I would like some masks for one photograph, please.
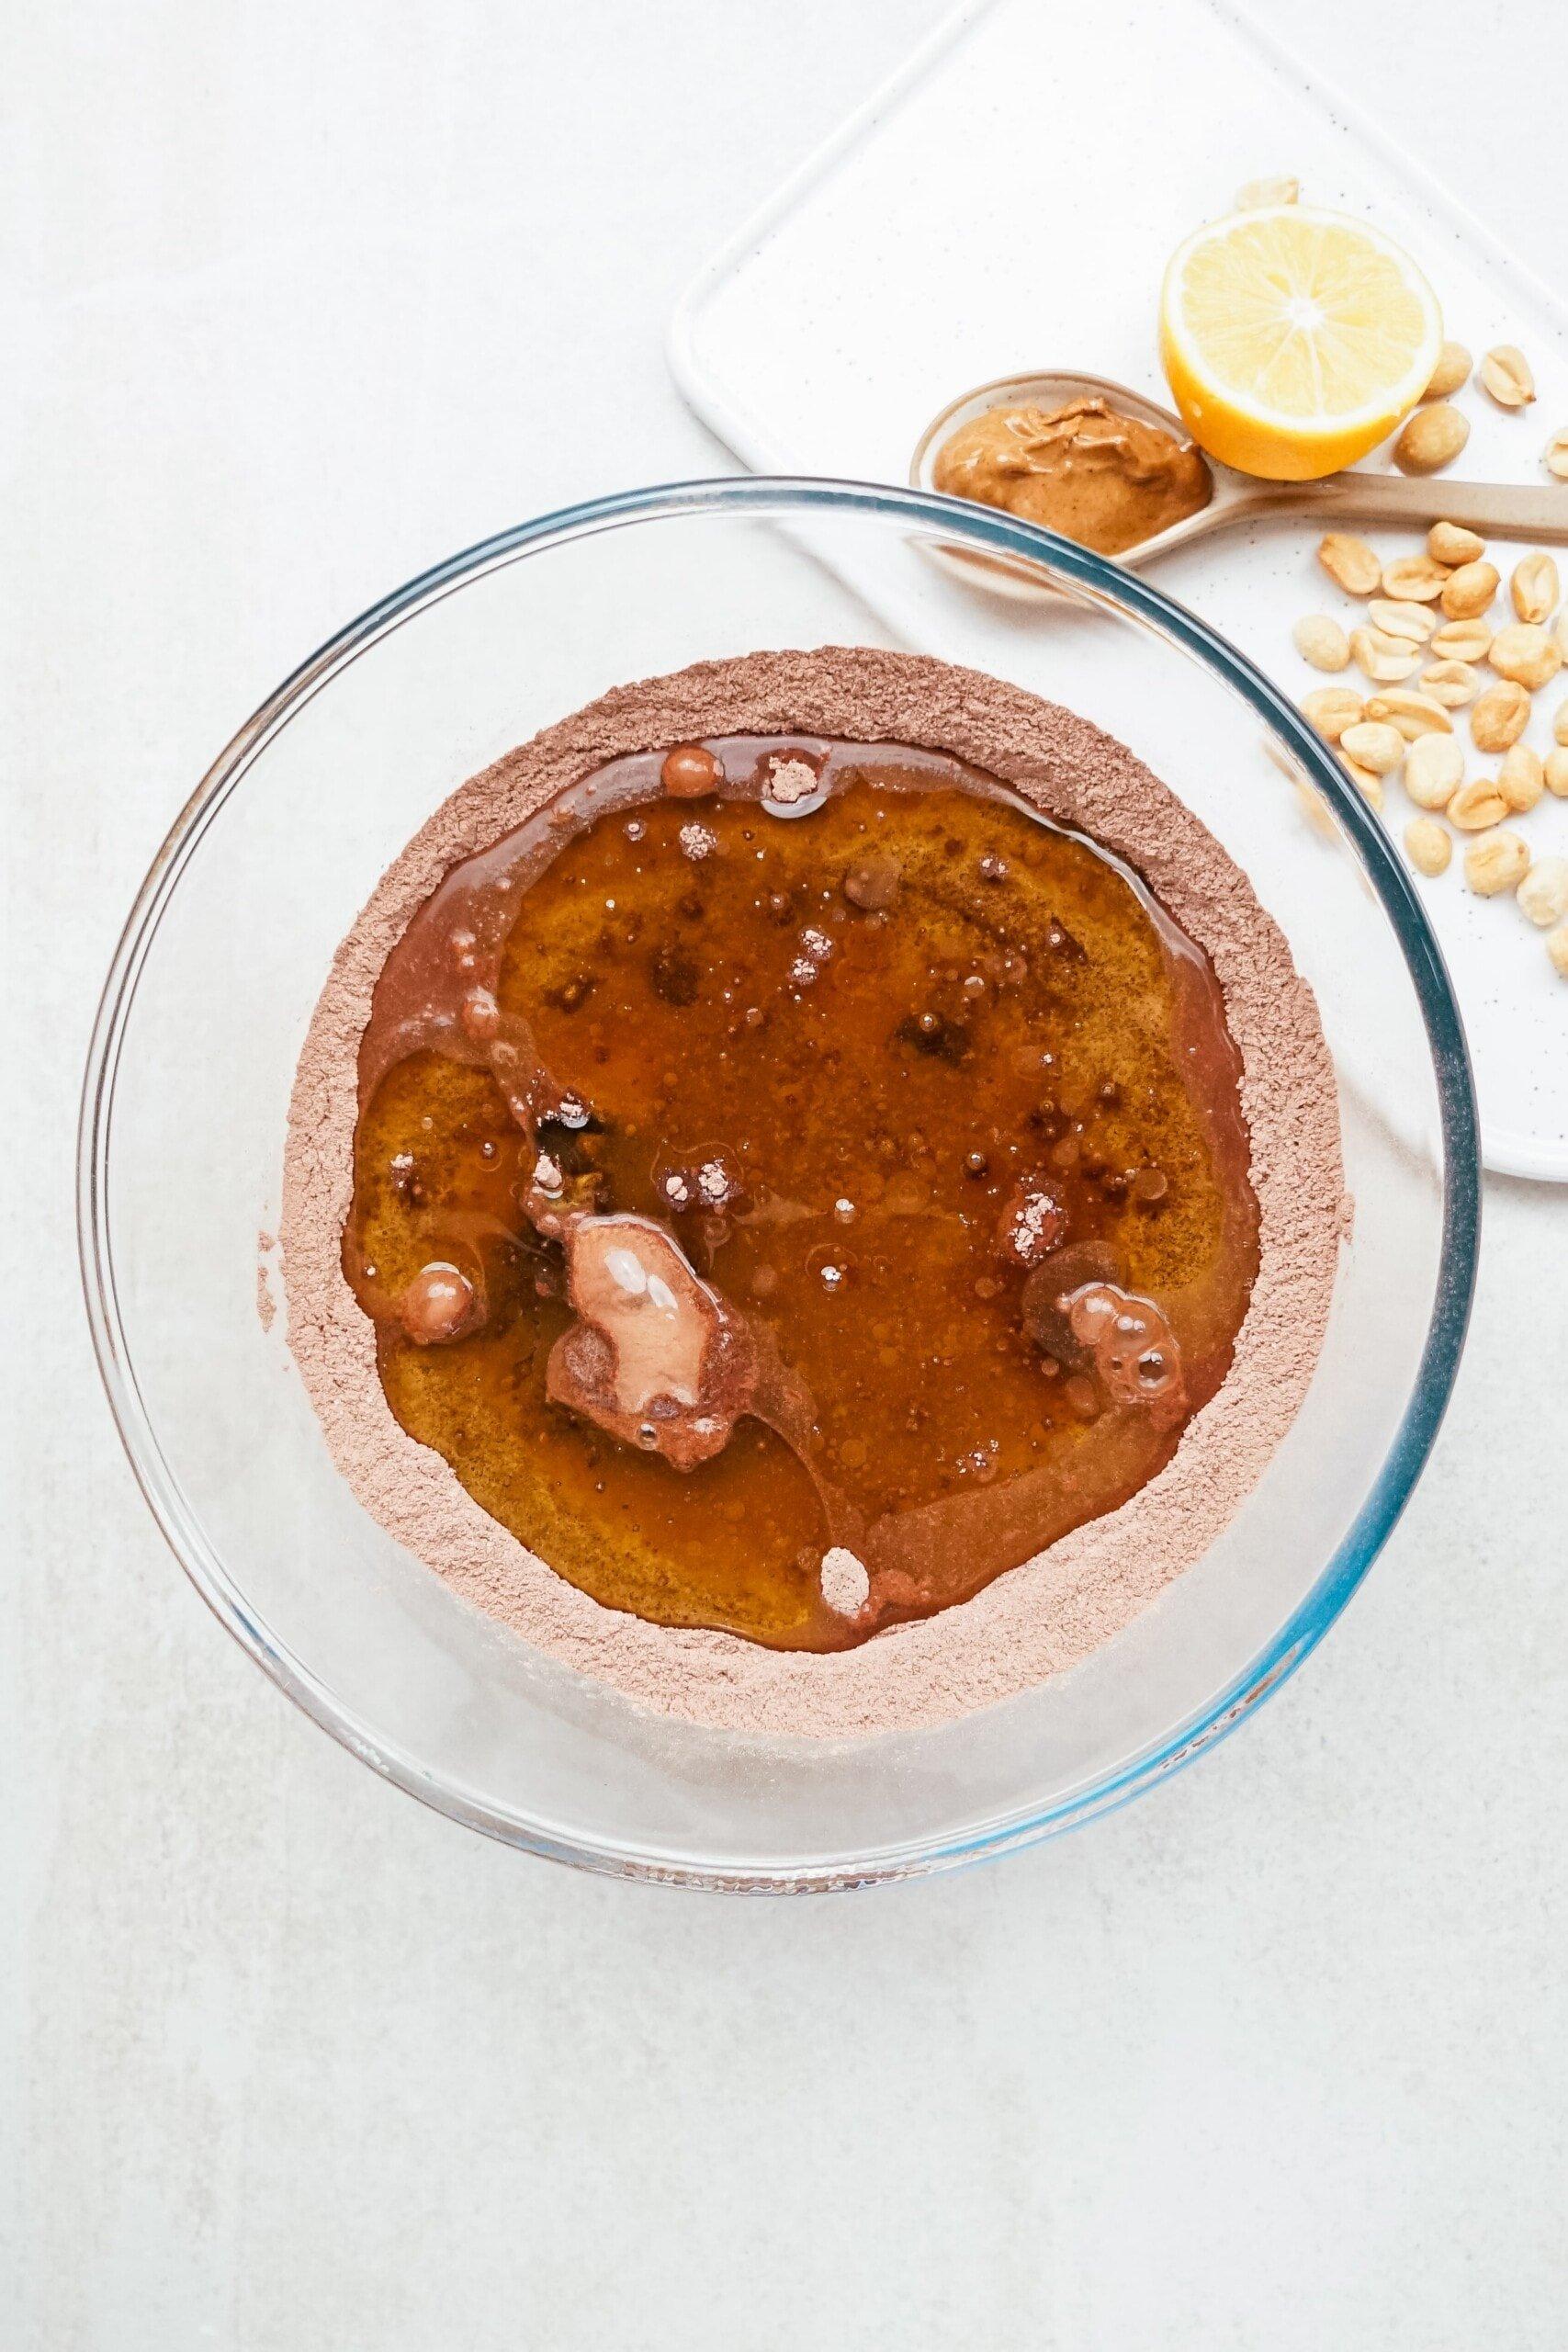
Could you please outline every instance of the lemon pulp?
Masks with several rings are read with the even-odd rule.
[[[1161,293],[1161,356],[1179,412],[1197,443],[1213,456],[1251,475],[1280,480],[1314,479],[1356,461],[1394,429],[1425,391],[1441,346],[1442,324],[1437,300],[1416,265],[1398,246],[1358,220],[1313,208],[1283,205],[1231,216],[1195,232],[1173,255]]]

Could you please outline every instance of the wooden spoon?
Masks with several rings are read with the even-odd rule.
[[[1307,481],[1282,482],[1254,479],[1205,456],[1214,489],[1210,503],[1112,559],[1133,568],[1222,530],[1272,515],[1308,514],[1326,525],[1386,524],[1421,530],[1439,520],[1514,539],[1568,544],[1568,488],[1553,484],[1525,485],[1469,482],[1445,474],[1416,478],[1351,469]],[[915,488],[931,491],[936,455],[955,428],[994,407],[1031,405],[1053,411],[1077,398],[1099,398],[1118,412],[1163,428],[1185,443],[1190,438],[1179,416],[1127,386],[1090,375],[1049,372],[1014,376],[977,388],[951,403],[929,424],[915,450],[908,478]]]

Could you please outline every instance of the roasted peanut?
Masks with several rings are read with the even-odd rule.
[[[1354,596],[1369,596],[1377,591],[1382,575],[1381,560],[1367,543],[1351,534],[1329,532],[1320,541],[1317,551],[1319,562],[1336,582]]]
[[[1407,854],[1417,870],[1427,876],[1437,876],[1446,870],[1451,859],[1452,838],[1435,817],[1424,816],[1411,820],[1404,830],[1404,840]]]
[[[1432,473],[1450,463],[1461,452],[1469,437],[1470,424],[1462,413],[1445,401],[1437,401],[1428,406],[1417,408],[1405,424],[1393,445],[1394,462],[1406,473]]]
[[[1507,812],[1506,805],[1491,778],[1476,777],[1461,786],[1449,801],[1446,812],[1450,822],[1464,831],[1483,831],[1499,823]]]
[[[1498,404],[1508,409],[1518,409],[1533,401],[1536,396],[1533,374],[1523,354],[1516,345],[1499,345],[1487,352],[1481,364],[1480,379],[1484,389]]]
[[[1438,657],[1472,662],[1483,660],[1489,649],[1493,633],[1488,624],[1477,618],[1450,621],[1436,630],[1428,650]]]
[[[1438,615],[1424,604],[1384,597],[1376,597],[1368,602],[1367,612],[1369,623],[1385,633],[1410,643],[1424,644],[1432,635],[1438,625]]]
[[[1472,362],[1471,352],[1461,343],[1450,339],[1443,344],[1436,365],[1422,397],[1424,401],[1443,399],[1462,387],[1470,374]]]
[[[1551,856],[1536,861],[1517,888],[1517,903],[1531,922],[1545,930],[1568,915],[1568,857]]]
[[[1505,754],[1500,763],[1496,779],[1497,788],[1511,812],[1522,813],[1537,807],[1545,790],[1543,763],[1536,752],[1522,741],[1514,744]]]
[[[1388,599],[1418,604],[1430,604],[1438,597],[1450,575],[1448,569],[1426,554],[1397,559],[1384,567],[1382,575],[1382,594]]]
[[[1410,746],[1405,758],[1403,775],[1404,787],[1408,797],[1423,810],[1445,808],[1460,786],[1463,776],[1463,753],[1454,736],[1427,735]]]
[[[1353,659],[1369,679],[1376,683],[1400,683],[1411,676],[1423,660],[1420,650],[1367,626],[1351,630],[1349,643]]]
[[[1510,577],[1510,594],[1515,611],[1521,623],[1545,623],[1556,609],[1560,594],[1559,576],[1555,562],[1548,554],[1537,551],[1520,560]]]
[[[1435,560],[1451,568],[1481,560],[1486,553],[1486,543],[1473,531],[1448,521],[1439,521],[1431,526],[1427,535],[1427,551]]]
[[[1342,755],[1373,775],[1386,775],[1398,766],[1405,752],[1405,741],[1397,729],[1387,723],[1368,719],[1346,729],[1341,736],[1339,747]]]
[[[1537,623],[1515,622],[1496,633],[1487,654],[1488,662],[1500,675],[1531,690],[1548,684],[1562,667],[1562,657],[1551,633]]]
[[[1466,884],[1476,894],[1490,897],[1515,888],[1529,872],[1531,853],[1519,835],[1500,829],[1466,849],[1463,864]]]
[[[1422,692],[1448,708],[1458,708],[1472,700],[1479,690],[1480,682],[1478,673],[1472,665],[1462,661],[1449,659],[1433,663],[1420,673],[1419,684]]]
[[[1477,749],[1484,752],[1501,752],[1511,747],[1524,731],[1529,718],[1530,698],[1523,686],[1515,681],[1505,680],[1487,689],[1471,707],[1471,734]]]
[[[1300,707],[1309,722],[1325,740],[1337,743],[1346,728],[1358,722],[1366,714],[1362,698],[1351,690],[1343,688],[1326,688],[1310,693],[1303,697]]]
[[[1451,733],[1452,722],[1440,699],[1404,686],[1386,686],[1369,698],[1365,715],[1369,719],[1385,722],[1396,728],[1406,741],[1412,742],[1430,732]]]
[[[1255,179],[1246,184],[1236,192],[1233,209],[1238,211],[1296,203],[1300,197],[1300,181],[1292,175]]]
[[[1495,566],[1483,559],[1458,568],[1442,584],[1439,594],[1443,612],[1451,620],[1474,619],[1485,613],[1493,602],[1500,583],[1500,575]]]
[[[1350,662],[1350,645],[1345,631],[1337,622],[1325,615],[1305,616],[1293,626],[1292,639],[1298,651],[1306,662],[1318,670],[1329,673],[1343,671]]]

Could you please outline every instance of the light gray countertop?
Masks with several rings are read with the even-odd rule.
[[[935,19],[931,0],[616,0],[236,8],[85,0],[14,26],[3,91],[4,585],[8,1340],[0,1667],[4,1922],[0,2335],[19,2352],[513,2352],[513,2347],[1054,2346],[1075,2352],[1394,2352],[1562,2342],[1568,2041],[1568,1757],[1562,1425],[1568,1388],[1568,1198],[1491,1182],[1475,1330],[1434,1463],[1382,1561],[1322,1651],[1252,1726],[1146,1801],[1059,1844],[950,1881],[797,1905],[682,1896],[582,1879],[481,1843],[385,1787],[292,1711],[200,1607],[143,1510],[111,1431],[79,1307],[71,1201],[76,1087],[94,1001],[121,917],[174,811],[241,717],[332,628],[429,561],[519,517],[598,490],[729,468],[667,380],[661,332],[675,293],[714,244]],[[1560,45],[1548,3],[1424,12],[1322,0],[1310,20],[1329,66],[1548,272],[1562,266]],[[577,396],[617,384],[612,436]]]

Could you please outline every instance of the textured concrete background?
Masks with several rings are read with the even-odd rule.
[[[1493,1182],[1476,1329],[1439,1453],[1385,1559],[1324,1651],[1248,1731],[1147,1802],[1057,1846],[960,1879],[847,1900],[752,1905],[589,1882],[483,1845],[390,1792],[294,1713],[207,1616],[157,1538],[118,1452],[79,1314],[70,1214],[74,1093],[95,994],[124,909],[176,805],[235,723],[304,651],[388,585],[507,521],[592,491],[728,467],[668,384],[660,345],[673,295],[725,230],[889,67],[938,12],[927,0],[631,0],[216,8],[190,0],[83,0],[13,25],[0,100],[4,712],[8,1333],[0,1640],[1,1925],[0,2341],[20,2352],[513,2352],[516,2347],[1031,2345],[1080,2352],[1393,2352],[1562,2342],[1568,2039],[1562,1398],[1567,1394],[1562,1194]],[[1330,66],[1548,271],[1561,267],[1561,92],[1548,3],[1466,9],[1462,73],[1438,12],[1320,0],[1310,22]],[[584,379],[621,384],[613,444],[574,432],[574,393]]]

